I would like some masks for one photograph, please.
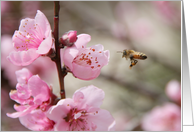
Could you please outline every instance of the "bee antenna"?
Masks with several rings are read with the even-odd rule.
[[[117,51],[117,53],[124,53],[121,51]]]

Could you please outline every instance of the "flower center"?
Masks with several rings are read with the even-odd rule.
[[[94,51],[95,53],[95,49],[90,48],[88,49],[83,49],[82,52],[79,53],[75,58],[73,62],[79,65],[80,65],[92,68],[93,69],[98,67],[102,67],[101,66],[99,63],[98,58],[95,54]]]
[[[31,48],[33,48],[37,49],[41,43],[45,38],[43,36],[41,32],[42,32],[42,31],[38,24],[31,25],[33,24],[28,22],[30,21],[27,19],[26,18],[25,23],[21,28],[22,28],[22,31],[17,31],[15,34],[16,39],[17,37],[17,41],[18,42],[14,43],[16,49],[20,51],[27,50]]]
[[[77,110],[77,108],[72,108],[65,118],[62,118],[71,125],[69,125],[69,130],[73,131],[74,130],[79,131],[79,130],[81,131],[90,130],[90,125],[89,127],[90,123],[88,121],[87,114],[89,114],[85,111],[87,110]]]

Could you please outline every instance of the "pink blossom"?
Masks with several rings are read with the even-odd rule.
[[[181,85],[178,81],[174,80],[172,80],[167,84],[166,89],[166,93],[168,97],[172,100],[176,102],[181,103]]]
[[[92,85],[89,85],[91,86],[81,88],[75,92],[72,98],[68,98],[60,100],[55,106],[51,106],[47,113],[47,117],[55,122],[54,130],[57,131],[82,131],[86,130],[91,131],[97,130],[95,131],[103,131],[114,130],[115,125],[115,121],[114,119],[108,111],[101,109],[100,108],[100,104],[101,105],[105,95],[103,91],[100,89]]]
[[[46,116],[45,112],[41,111],[43,110],[37,109],[35,110],[34,110],[31,112],[27,114],[26,115],[19,118],[21,124],[28,128],[29,129],[35,131],[53,131],[54,123],[55,125],[54,121],[53,121],[46,117]]]
[[[162,20],[167,23],[173,26],[180,26],[181,24],[181,15],[180,11],[181,11],[180,9],[182,8],[176,8],[174,3],[171,1],[155,1],[153,2],[156,7],[158,11],[161,15],[159,15],[163,18]]]
[[[91,40],[91,39],[90,35],[86,34],[81,34],[77,36],[79,37],[78,38],[74,45],[72,47],[68,47],[64,50],[63,57],[63,61],[66,66],[72,72],[74,76],[80,79],[87,80],[91,80],[99,76],[100,72],[102,67],[108,64],[109,58],[109,50],[103,51],[104,49],[103,45],[99,44],[86,48],[87,43]]]
[[[10,10],[11,6],[9,1],[1,1],[1,15],[2,15],[6,12]]]
[[[7,59],[7,55],[8,57],[9,53],[14,51],[14,48],[11,43],[12,43],[12,39],[10,35],[2,35],[1,38],[1,69],[2,67],[4,77],[6,77],[9,81],[10,84],[14,86],[17,84],[17,81],[15,76],[12,75],[16,73],[14,72],[23,68],[22,66],[17,66],[13,64],[8,60]],[[43,79],[47,81],[50,81],[54,79],[47,75],[53,75],[51,74],[55,73],[56,68],[55,64],[49,57],[41,56],[35,60],[32,64],[27,66],[27,67],[33,74],[37,74]]]
[[[67,46],[71,46],[76,42],[77,38],[77,31],[70,31],[66,33],[60,38],[60,42],[64,45]]]
[[[147,131],[181,131],[181,111],[180,107],[172,103],[167,103],[162,106],[158,106],[152,109],[149,113],[145,115],[142,121],[142,128]]]
[[[14,47],[16,51],[15,52],[11,52],[8,58],[12,63],[19,66],[23,66],[31,64],[32,62],[40,56],[45,54],[48,53],[51,48],[52,44],[52,39],[51,28],[49,23],[46,17],[42,12],[38,10],[36,15],[35,18],[35,19],[26,18],[21,20],[20,26],[18,31],[15,31],[15,32],[12,38],[13,44]]]
[[[32,76],[30,72],[25,68],[24,68],[21,70],[16,72],[16,76],[18,81],[18,85],[17,83],[16,88],[18,90],[12,90],[10,93],[10,98],[20,104],[21,105],[14,105],[14,109],[18,112],[11,113],[13,114],[7,113],[7,114],[9,117],[14,118],[20,117],[25,115],[29,113],[33,110],[37,108],[39,108],[44,111],[46,110],[46,108],[50,101],[51,94],[51,90],[47,84],[43,81],[40,79],[38,75],[34,75]]]

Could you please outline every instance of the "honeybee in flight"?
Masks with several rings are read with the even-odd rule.
[[[129,67],[130,69],[135,65],[136,65],[138,61],[136,59],[144,60],[148,57],[143,53],[134,51],[135,50],[125,50],[127,49],[123,50],[123,52],[122,51],[118,51],[118,53],[123,53],[122,57],[122,58],[125,57],[127,61],[128,59],[129,58],[130,58],[131,64]]]

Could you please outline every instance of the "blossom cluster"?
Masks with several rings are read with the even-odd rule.
[[[81,131],[105,131],[114,130],[115,121],[111,114],[106,110],[101,109],[100,107],[103,101],[105,95],[104,91],[92,85],[78,89],[74,94],[72,98],[59,99],[53,92],[53,88],[41,79],[39,75],[33,75],[31,71],[26,68],[23,68],[15,72],[17,80],[16,90],[11,90],[10,94],[10,98],[18,103],[14,105],[15,113],[7,113],[7,116],[14,118],[19,118],[21,124],[31,130],[38,131],[68,131],[72,130]],[[34,61],[41,57],[50,57],[53,61],[52,55],[55,54],[54,44],[55,40],[52,36],[52,31],[49,22],[44,14],[38,10],[34,19],[28,18],[22,19],[20,23],[19,30],[16,30],[12,38],[12,41],[14,49],[7,58],[10,62],[18,66],[27,66],[34,63]],[[81,34],[77,36],[77,31],[70,31],[64,34],[59,40],[60,44],[60,48],[63,48],[60,56],[62,63],[62,67],[72,74],[77,78],[84,80],[91,80],[97,78],[99,75],[102,67],[108,64],[109,58],[109,51],[104,49],[103,45],[99,44],[90,47],[86,47],[87,44],[91,39],[90,35],[86,34]]]

